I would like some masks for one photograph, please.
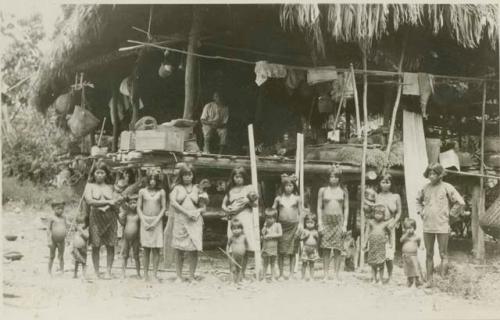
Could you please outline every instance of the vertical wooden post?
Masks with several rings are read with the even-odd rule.
[[[480,169],[480,174],[484,176],[484,150],[485,128],[485,115],[487,83],[486,84],[486,80],[483,84],[483,97],[482,102],[481,125],[481,144]],[[475,258],[483,262],[485,253],[484,250],[484,234],[478,223],[475,225],[476,229],[476,240],[477,242],[475,246]],[[484,215],[485,211],[485,198],[484,181],[484,177],[480,177],[479,195],[479,199],[478,203],[479,207],[477,211],[477,218],[479,222],[479,216]]]
[[[113,129],[112,150],[113,152],[117,152],[118,148],[118,137],[120,133],[120,120],[118,114],[118,101],[121,97],[120,96],[119,89],[116,82],[112,80],[111,84],[112,88],[112,104],[111,106],[112,110],[111,114],[112,118]],[[123,98],[127,99],[127,97]]]
[[[352,80],[353,91],[355,107],[356,123],[357,137],[360,138],[361,136],[361,127],[360,118],[359,105],[358,94],[355,76],[354,68],[352,63],[350,63],[350,65]]]
[[[402,91],[402,87],[403,77],[399,75],[398,79],[399,83],[398,84],[398,89],[396,98],[392,113],[391,122],[388,140],[386,152],[386,162],[388,161],[390,153],[393,140],[394,133],[397,113],[399,107]],[[402,72],[402,67],[404,59],[406,47],[407,39],[407,35],[406,33],[402,48],[402,50],[398,68],[398,73]]]
[[[192,22],[189,36],[188,49],[187,47],[188,54],[186,58],[185,83],[185,98],[183,118],[186,119],[193,119],[194,109],[195,109],[196,95],[197,69],[196,70],[197,58],[190,53],[195,53],[198,46],[198,40],[202,25],[202,14],[201,9],[196,6],[193,6],[193,11]]]
[[[300,198],[302,203],[302,210],[304,207],[304,187],[305,183],[304,178],[304,135],[300,133],[300,154],[299,177],[300,186],[299,190],[300,194]]]
[[[260,277],[262,264],[261,260],[260,237],[260,233],[259,216],[258,207],[253,207],[253,219],[254,229],[253,229],[255,241],[255,249],[254,253],[255,257],[255,269],[256,277],[259,281]],[[255,192],[258,192],[258,185],[256,159],[255,150],[254,133],[253,126],[251,123],[248,127],[249,146],[251,169],[251,175],[252,185]],[[262,195],[259,196],[262,197]]]
[[[361,175],[360,208],[361,219],[360,234],[361,232],[360,238],[361,246],[363,246],[365,241],[365,216],[363,207],[365,189],[366,171],[366,164],[367,142],[368,117],[367,112],[367,91],[368,87],[367,66],[367,55],[366,50],[362,50],[363,52],[363,147],[362,152]],[[360,267],[364,267],[364,255],[362,251],[359,263]]]

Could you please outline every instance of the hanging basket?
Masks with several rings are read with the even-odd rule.
[[[491,205],[482,216],[481,214],[479,218],[480,225],[484,232],[493,237],[500,240],[500,195]]]
[[[70,92],[62,94],[57,98],[53,104],[53,106],[58,114],[62,115],[71,114],[74,110],[75,105],[76,105],[75,96],[73,91]]]
[[[80,107],[81,106],[75,106],[75,110],[68,121],[68,126],[75,137],[80,137],[84,136],[88,134],[96,128],[99,124],[99,120],[89,111]]]

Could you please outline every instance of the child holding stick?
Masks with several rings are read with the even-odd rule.
[[[318,252],[319,238],[319,234],[316,228],[316,223],[313,214],[307,214],[304,219],[305,229],[300,231],[301,251],[302,268],[301,271],[302,275],[302,279],[310,280],[309,278],[305,278],[306,272],[307,267],[309,267],[309,277],[314,280],[314,265],[315,261],[320,259]]]
[[[67,223],[65,217],[63,216],[65,204],[63,201],[54,200],[51,205],[54,215],[49,218],[49,222],[47,230],[48,240],[48,245],[50,250],[50,254],[48,267],[48,271],[52,276],[52,268],[56,253],[56,249],[58,253],[59,265],[61,274],[65,273],[64,272],[64,259],[65,241],[67,230]]]
[[[282,231],[281,226],[276,220],[276,210],[272,209],[267,209],[265,214],[266,216],[264,225],[262,229],[262,247],[263,269],[264,278],[267,272],[267,267],[270,266],[271,280],[275,277],[275,268],[276,260],[278,253],[278,243],[279,239],[282,235]]]
[[[243,274],[242,273],[242,266],[246,252],[248,248],[248,242],[243,230],[243,226],[237,219],[233,219],[231,226],[231,230],[232,234],[228,241],[228,246],[227,244],[229,254],[232,259],[231,262],[231,271],[233,275],[233,280],[235,284],[241,282]]]
[[[414,285],[416,287],[420,286],[420,282],[419,277],[421,275],[421,271],[417,256],[417,252],[419,248],[422,249],[421,245],[421,241],[420,237],[415,234],[416,226],[416,221],[413,219],[407,219],[404,223],[404,228],[405,232],[400,240],[402,244],[402,252],[404,273],[408,280],[408,287],[412,287]]]

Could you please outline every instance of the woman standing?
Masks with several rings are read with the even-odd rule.
[[[324,280],[330,278],[329,268],[331,255],[333,252],[334,266],[334,273],[336,278],[339,279],[339,274],[342,260],[343,242],[343,235],[346,231],[349,211],[348,194],[347,190],[340,185],[341,170],[337,167],[332,167],[329,172],[328,186],[320,188],[318,195],[318,203],[317,207],[318,217],[318,225],[321,237],[320,243],[320,247],[323,260],[324,274]]]
[[[284,263],[285,257],[289,259],[289,277],[293,277],[293,275],[295,264],[295,256],[298,251],[299,243],[298,239],[299,229],[302,228],[302,223],[298,223],[304,218],[301,215],[302,204],[299,194],[298,188],[296,184],[296,177],[293,173],[292,175],[282,174],[281,179],[281,186],[278,192],[278,196],[274,199],[273,209],[278,210],[278,221],[281,225],[282,229],[282,236],[278,242],[278,259],[279,275],[280,279],[284,277]]]
[[[149,271],[150,257],[152,253],[153,271],[153,275],[156,280],[159,281],[157,274],[159,263],[160,250],[163,246],[163,227],[161,221],[166,209],[166,195],[164,190],[160,186],[160,180],[159,175],[155,174],[149,176],[148,186],[139,191],[137,206],[137,211],[141,222],[140,227],[140,241],[141,245],[144,249],[144,268],[145,280],[149,282]]]
[[[393,218],[393,222],[392,226],[396,226],[399,222],[402,212],[402,208],[400,195],[391,191],[392,185],[393,183],[391,174],[384,174],[381,178],[379,185],[379,193],[377,194],[376,201],[377,203],[385,205],[387,209],[386,215],[384,219],[387,221]],[[396,242],[395,227],[390,228],[391,236],[391,243],[386,243],[386,258],[385,262],[388,274],[387,282],[391,280],[393,268],[393,261],[394,259]]]
[[[107,277],[111,279],[111,270],[114,258],[114,247],[116,243],[117,235],[117,216],[116,214],[117,206],[121,200],[114,197],[113,188],[109,183],[110,175],[109,169],[105,163],[100,162],[96,164],[91,173],[89,182],[86,187],[84,194],[85,201],[90,208],[89,219],[89,223],[90,243],[92,247],[92,258],[95,272],[97,277],[101,277],[99,270],[99,252],[102,245],[106,245],[107,257]]]
[[[189,258],[189,281],[195,280],[195,275],[198,259],[198,251],[202,251],[203,220],[202,215],[206,209],[206,201],[199,202],[200,198],[207,199],[208,195],[200,190],[194,183],[195,178],[193,169],[186,165],[179,168],[177,183],[173,188],[170,194],[170,202],[174,212],[172,247],[176,250],[176,262],[177,282],[182,282],[182,272],[185,253]]]
[[[242,167],[238,167],[232,170],[228,184],[227,191],[222,203],[222,208],[227,214],[229,222],[228,225],[228,239],[231,239],[232,235],[231,226],[233,219],[237,219],[242,225],[244,234],[248,242],[248,248],[242,262],[242,275],[244,278],[249,255],[256,250],[255,249],[256,241],[258,241],[259,234],[255,234],[254,229],[252,207],[257,206],[257,196],[251,184],[249,184],[249,179],[245,169]]]

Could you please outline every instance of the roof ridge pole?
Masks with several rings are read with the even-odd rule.
[[[395,126],[397,113],[399,108],[400,100],[402,92],[403,81],[402,80],[402,75],[399,75],[398,87],[396,99],[394,105],[392,114],[389,134],[385,158],[385,166],[388,166],[388,163],[392,145],[393,141]],[[402,73],[402,68],[405,55],[406,47],[408,39],[408,32],[406,32],[403,42],[401,54],[399,63],[398,68],[398,73]]]
[[[198,41],[202,25],[202,13],[201,8],[193,4],[192,21],[188,43],[185,74],[185,99],[183,117],[185,119],[193,119],[194,109],[195,109],[196,91],[197,72],[196,71],[197,58],[194,54],[198,46]]]

